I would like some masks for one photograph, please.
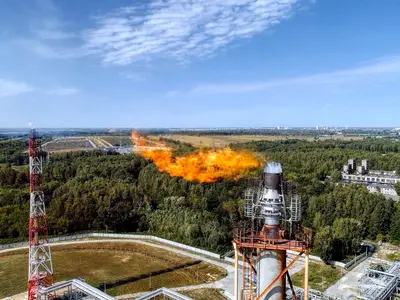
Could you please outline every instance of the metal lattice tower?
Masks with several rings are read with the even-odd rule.
[[[28,300],[34,300],[39,299],[39,293],[42,288],[52,285],[54,281],[53,269],[50,248],[48,241],[48,232],[45,208],[44,195],[42,188],[42,169],[41,142],[37,135],[36,129],[31,129],[28,139],[29,151],[30,185],[30,207],[29,230],[29,255],[28,278]]]

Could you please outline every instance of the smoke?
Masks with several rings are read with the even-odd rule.
[[[270,162],[265,166],[264,171],[266,173],[271,173],[275,174],[282,173],[282,171],[281,164],[276,162]]]

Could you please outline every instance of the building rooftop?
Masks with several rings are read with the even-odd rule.
[[[381,188],[390,188],[394,189],[394,185],[390,184],[374,183],[369,183],[371,184],[367,184],[367,186]]]

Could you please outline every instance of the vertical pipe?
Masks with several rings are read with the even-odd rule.
[[[308,296],[309,289],[308,285],[309,275],[309,253],[307,252],[305,252],[305,261],[304,278],[304,300],[308,300],[309,299]]]
[[[277,254],[279,262],[279,268],[280,268],[279,272],[282,272],[286,267],[286,251],[284,250],[280,251],[277,251]],[[281,293],[280,298],[281,300],[285,300],[286,298],[286,277],[285,275],[281,277],[280,281],[280,291]]]
[[[242,256],[242,278],[241,287],[242,288],[238,289],[238,298],[241,299],[245,300],[245,297],[247,297],[246,289],[247,291],[246,279],[248,275],[248,271],[251,271],[248,269],[248,265],[246,261],[246,248],[243,248],[241,252]]]
[[[236,243],[235,242],[233,243],[234,247],[234,255],[235,259],[234,266],[234,298],[235,300],[239,300],[238,285],[238,251]]]

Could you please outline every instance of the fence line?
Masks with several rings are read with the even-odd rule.
[[[175,247],[182,248],[187,250],[215,258],[221,259],[220,255],[209,251],[190,246],[169,240],[150,235],[128,234],[120,234],[98,233],[84,233],[86,234],[81,234],[66,236],[61,237],[49,238],[50,243],[63,241],[67,241],[85,238],[97,237],[112,238],[142,239],[147,240],[153,240],[162,243],[170,245]],[[1,244],[0,247],[1,250],[21,247],[28,246],[28,242],[23,242],[14,243],[6,244]]]
[[[59,237],[49,238],[50,243],[58,242],[67,241],[86,238],[96,237],[111,238],[121,238],[143,240],[152,240],[158,242],[187,250],[195,253],[207,256],[218,259],[222,259],[229,263],[234,263],[234,259],[229,257],[224,257],[218,254],[202,249],[176,242],[166,239],[150,235],[134,234],[126,234],[104,233],[86,233],[80,234]],[[16,243],[4,244],[0,245],[0,250],[15,248],[21,247],[28,246],[28,242],[20,242]],[[351,265],[350,263],[354,264],[354,262],[352,261],[346,264],[339,262],[331,262],[336,266],[347,269]],[[309,255],[309,260],[317,262],[323,262],[321,258],[313,255]],[[288,258],[298,254],[296,251],[287,250]],[[353,260],[358,262],[362,257],[365,253]]]
[[[347,270],[349,270],[356,266],[363,261],[368,257],[368,254],[365,252],[357,256],[346,264],[344,267]]]

